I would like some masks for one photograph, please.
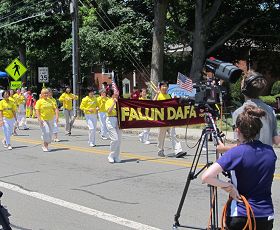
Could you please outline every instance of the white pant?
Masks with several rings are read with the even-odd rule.
[[[66,124],[65,125],[65,132],[69,133],[69,131],[70,133],[74,122],[74,115],[73,110],[69,110],[65,109],[63,111],[65,119]]]
[[[139,137],[143,138],[143,142],[145,142],[149,140],[150,130],[150,128],[146,128],[142,130],[144,131],[140,133],[139,136]]]
[[[111,140],[110,145],[110,149],[111,151],[109,156],[113,158],[114,159],[119,159],[121,142],[122,133],[118,126],[118,122],[117,117],[107,117],[106,120],[106,125],[108,130],[109,136]]]
[[[58,125],[55,117],[53,120],[53,133],[56,134],[59,132]]]
[[[106,126],[106,121],[107,115],[106,117],[106,112],[99,112],[98,114],[100,125],[101,132],[101,136],[107,137],[108,133],[108,130]]]
[[[97,125],[97,114],[85,114],[86,121],[89,129],[89,143],[95,144],[96,129]]]
[[[4,134],[5,140],[7,145],[10,145],[10,138],[13,132],[13,128],[14,126],[15,120],[14,118],[10,119],[3,117],[3,127],[2,127]]]
[[[18,124],[19,127],[27,128],[26,113],[25,107],[24,104],[20,104],[18,108],[17,116]]]
[[[172,147],[175,153],[176,154],[183,151],[182,150],[181,144],[177,138],[176,139],[175,127],[161,127],[159,130],[158,142],[158,146],[159,150],[164,150],[164,144],[166,133],[167,132],[169,132],[170,138],[172,145]]]
[[[41,137],[43,141],[49,144],[50,143],[51,143],[53,132],[53,120],[49,120],[51,121],[43,121],[43,126],[40,126],[41,132],[42,130],[42,135]]]

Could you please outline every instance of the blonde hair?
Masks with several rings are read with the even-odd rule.
[[[42,94],[46,92],[49,93],[49,90],[46,88],[42,88],[41,93]]]

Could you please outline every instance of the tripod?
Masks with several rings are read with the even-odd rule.
[[[177,227],[182,227],[192,229],[205,229],[216,230],[220,229],[218,226],[218,209],[217,188],[210,185],[210,208],[212,211],[210,225],[206,228],[202,228],[183,225],[179,224],[179,220],[181,212],[191,181],[197,178],[197,177],[204,169],[209,167],[213,162],[209,162],[208,149],[208,140],[213,137],[216,145],[219,139],[221,142],[221,136],[217,128],[211,113],[207,112],[205,115],[207,125],[202,131],[194,157],[191,166],[187,179],[183,192],[174,220],[175,222],[173,226],[173,230],[179,229]],[[205,145],[206,149],[206,162],[204,166],[197,172],[196,172],[200,157],[201,157],[202,150]],[[219,157],[216,155],[216,159]]]

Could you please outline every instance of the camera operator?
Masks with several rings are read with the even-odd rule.
[[[276,160],[277,158],[272,147],[257,140],[254,139],[259,133],[263,125],[260,118],[266,115],[265,111],[253,105],[247,105],[243,107],[243,111],[237,116],[236,123],[236,131],[240,144],[240,145],[233,148],[228,151],[217,160],[217,162],[212,165],[206,170],[202,176],[203,183],[207,183],[213,186],[220,187],[227,192],[234,200],[231,201],[230,209],[227,213],[226,221],[227,229],[243,229],[247,221],[246,207],[242,201],[240,195],[243,195],[248,201],[254,213],[256,221],[256,229],[263,230],[269,230],[273,228],[273,217],[274,213],[271,195],[271,190]],[[220,180],[217,176],[224,171],[231,171],[231,183]]]
[[[245,98],[244,104],[233,113],[233,127],[236,127],[236,120],[238,115],[242,113],[247,105],[253,105],[262,109],[266,112],[266,116],[261,119],[263,125],[260,131],[259,135],[256,136],[256,138],[265,144],[271,145],[276,144],[280,144],[280,138],[277,132],[277,122],[275,114],[272,108],[261,100],[259,98],[265,88],[267,84],[265,79],[262,74],[258,73],[259,72],[250,71],[247,76],[247,77],[242,80],[241,85],[241,91]],[[227,145],[226,147],[221,141],[217,147],[217,151],[221,153],[226,151],[237,145],[235,144]]]

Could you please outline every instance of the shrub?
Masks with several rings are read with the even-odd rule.
[[[260,99],[266,103],[270,105],[272,105],[276,103],[276,100],[275,96],[260,96]]]
[[[274,95],[280,94],[280,81],[276,81],[273,85],[271,90],[271,94]]]

